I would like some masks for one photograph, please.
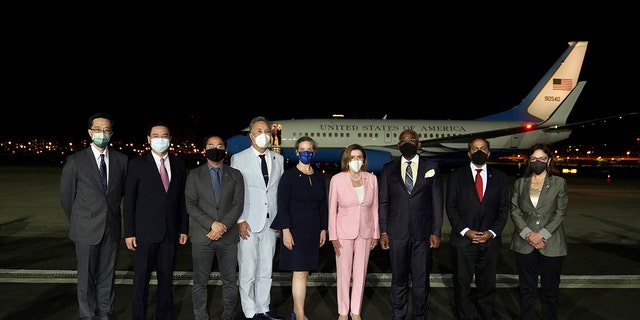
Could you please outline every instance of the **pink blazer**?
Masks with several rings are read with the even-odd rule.
[[[349,172],[340,172],[332,177],[330,182],[329,199],[329,240],[346,239],[355,239],[358,235],[362,238],[369,239],[379,239],[380,235],[378,219],[378,187],[377,176],[367,172],[362,172],[362,179],[364,179],[364,198],[362,203],[359,203],[354,189],[351,180]]]

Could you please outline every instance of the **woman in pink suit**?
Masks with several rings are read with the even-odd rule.
[[[363,147],[357,144],[352,144],[345,149],[341,158],[341,165],[342,171],[331,178],[329,193],[329,240],[332,242],[336,257],[337,293],[339,320],[347,320],[350,309],[352,320],[360,320],[361,309],[370,252],[376,245],[380,236],[378,218],[378,187],[377,178],[374,174],[367,172],[367,161],[365,152]],[[351,293],[349,293],[351,280],[353,282]]]

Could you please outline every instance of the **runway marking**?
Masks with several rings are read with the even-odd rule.
[[[585,289],[624,288],[640,288],[640,275],[561,275],[560,288]],[[0,269],[0,283],[77,283],[77,274],[75,270],[42,270],[20,269]],[[307,286],[312,287],[334,287],[336,283],[336,273],[309,273]],[[366,287],[391,287],[391,273],[369,273],[367,277]],[[514,288],[518,286],[518,276],[514,274],[496,274],[497,288]],[[452,274],[431,273],[430,282],[432,287],[452,287]],[[291,272],[274,272],[273,277],[273,286],[291,286]],[[182,271],[174,271],[174,285],[192,285],[192,272]],[[116,271],[116,284],[132,284],[133,271]],[[220,274],[213,271],[210,276],[209,285],[222,285]],[[154,272],[150,284],[157,284]]]

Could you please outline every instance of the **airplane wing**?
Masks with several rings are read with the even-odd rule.
[[[538,124],[524,123],[520,126],[488,131],[476,132],[468,134],[463,134],[454,136],[438,138],[426,140],[422,140],[421,144],[423,148],[448,148],[446,144],[455,143],[467,143],[474,137],[483,137],[487,139],[514,134],[533,131],[536,130],[542,130],[546,132],[550,132],[565,131],[580,128],[602,125],[615,120],[621,120],[640,115],[639,111],[630,113],[623,114],[578,122],[563,125],[549,124],[542,123]],[[389,145],[389,147],[397,146],[395,145]]]
[[[581,128],[584,128],[592,126],[596,126],[605,124],[611,120],[623,120],[632,117],[640,115],[640,112],[633,112],[629,113],[588,120],[579,122],[572,123],[564,125],[552,125],[544,127],[538,128],[550,132],[562,130]]]

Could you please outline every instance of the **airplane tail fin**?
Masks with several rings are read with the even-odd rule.
[[[494,120],[539,122],[547,120],[556,110],[578,84],[578,78],[580,73],[587,47],[588,41],[571,41],[568,48],[566,50],[521,102],[513,108],[506,111],[479,118],[476,120]]]

